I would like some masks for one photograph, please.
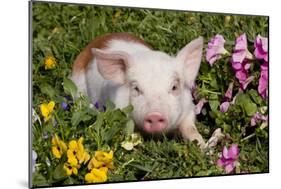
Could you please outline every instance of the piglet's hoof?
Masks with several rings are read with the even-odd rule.
[[[215,147],[218,143],[219,142],[226,136],[221,132],[221,128],[217,128],[219,129],[216,129],[213,133],[211,137],[207,142],[205,145],[205,149],[210,148],[211,148]]]

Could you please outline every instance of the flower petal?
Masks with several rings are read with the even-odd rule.
[[[229,85],[229,86],[225,94],[224,93],[224,97],[226,97],[229,101],[232,97],[233,85],[233,83],[232,81]]]
[[[237,144],[232,144],[228,151],[228,154],[229,158],[236,160],[238,157],[239,153],[239,149]]]
[[[247,75],[246,71],[242,70],[238,70],[240,71],[237,71],[235,75],[236,77],[239,81],[239,82],[244,81],[247,79]]]
[[[249,77],[244,81],[241,82],[242,88],[244,91],[246,89],[249,84],[253,81],[254,77],[255,76],[251,76]]]
[[[232,172],[234,168],[235,168],[234,163],[231,163],[227,165],[224,167],[226,173],[228,173]]]
[[[200,114],[202,109],[204,105],[204,104],[208,101],[204,98],[200,99],[199,101],[194,108],[194,111],[196,115]]]
[[[228,154],[228,150],[226,146],[224,146],[222,156],[224,157],[222,158],[228,159],[229,158]]]
[[[228,53],[224,46],[225,41],[222,35],[217,34],[216,36],[209,41],[208,46],[206,52],[206,59],[209,63],[212,66],[216,60],[220,59],[222,57],[221,55]]]
[[[55,105],[55,102],[54,101],[50,101],[47,106],[48,106],[49,111],[52,112]]]
[[[223,167],[225,164],[222,158],[217,160],[217,164],[219,167]]]
[[[127,141],[123,141],[121,144],[121,146],[125,149],[129,151],[133,149],[134,148],[134,144],[131,142]]]
[[[69,149],[72,150],[77,150],[78,149],[78,145],[76,141],[75,140],[71,140],[69,143]]]
[[[220,106],[220,111],[224,113],[227,112],[228,108],[229,108],[230,102],[227,101],[223,102]]]
[[[257,59],[264,59],[267,63],[268,61],[268,38],[260,36],[261,35],[258,35],[255,41],[254,45],[255,47],[254,54]]]

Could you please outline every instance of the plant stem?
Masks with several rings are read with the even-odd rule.
[[[62,138],[64,141],[64,134],[62,124],[60,121],[60,120],[56,112],[54,110],[53,114],[54,112],[55,118],[57,121],[60,128],[61,136],[62,134]]]
[[[241,142],[242,142],[251,138],[256,135],[254,134],[256,133],[253,133],[249,135],[241,140]]]
[[[213,94],[222,94],[219,92],[215,92],[204,89],[199,89],[199,91],[205,92]]]
[[[127,162],[126,162],[122,165],[122,169],[123,168],[132,162],[135,161],[133,157],[132,159]]]

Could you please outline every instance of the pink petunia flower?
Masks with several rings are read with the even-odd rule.
[[[227,112],[228,109],[230,105],[230,102],[227,101],[223,102],[220,106],[220,111],[223,113]]]
[[[194,111],[196,115],[200,114],[202,109],[204,105],[207,101],[205,98],[201,98],[203,99],[200,99],[198,103],[195,105],[194,110]]]
[[[199,97],[198,93],[197,86],[195,83],[191,88],[191,93],[194,100],[197,101]]]
[[[232,60],[233,62],[237,62],[241,63],[246,59],[253,59],[253,56],[249,51],[247,47],[247,38],[245,33],[244,33],[236,39],[235,47],[234,48],[234,52],[232,56]]]
[[[227,90],[224,95],[224,101],[220,106],[220,111],[224,113],[227,112],[228,109],[230,105],[230,101],[232,97],[233,87],[233,83],[232,81],[229,85],[228,89]]]
[[[244,91],[246,89],[249,83],[252,83],[250,82],[254,80],[254,76],[251,76],[246,79],[247,80],[241,81],[240,86],[240,89],[241,87]]]
[[[233,86],[233,82],[231,82],[228,87],[227,91],[225,92],[224,97],[228,100],[230,100],[232,98]]]
[[[222,154],[220,158],[217,162],[217,164],[219,167],[223,167],[226,173],[228,173],[232,172],[236,165],[238,159],[239,153],[239,149],[237,144],[232,144],[228,150],[226,146],[224,146]]]
[[[212,66],[215,62],[217,60],[221,58],[221,56],[229,52],[224,48],[224,45],[225,41],[222,35],[217,34],[217,35],[208,42],[208,46],[206,52],[206,59],[209,63]]]
[[[260,75],[258,88],[258,92],[263,98],[267,98],[268,96],[268,64],[267,62],[263,62],[265,63],[260,66],[261,70]]]
[[[255,126],[257,123],[257,121],[267,121],[268,120],[268,116],[263,115],[259,112],[254,113],[256,114],[251,118],[251,126]]]
[[[258,35],[254,43],[255,51],[254,49],[254,54],[257,59],[264,59],[264,61],[268,62],[268,38],[260,36],[261,35]]]
[[[252,76],[249,80],[248,78],[248,70],[250,69],[250,65],[249,60],[252,59],[253,59],[253,55],[248,51],[247,46],[247,41],[246,34],[243,34],[236,39],[236,43],[234,48],[234,52],[233,52],[231,61],[232,67],[235,73],[235,76],[238,80],[240,84],[242,89],[245,90],[250,82],[253,80]]]

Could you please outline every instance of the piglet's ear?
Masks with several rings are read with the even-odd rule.
[[[128,70],[129,62],[129,56],[127,53],[119,51],[111,51],[101,50],[96,48],[92,48],[91,50],[96,60],[97,66],[99,72],[105,79],[110,80],[114,82],[120,84],[124,84],[125,82],[125,77],[127,68]]]
[[[186,84],[190,87],[194,86],[193,85],[199,70],[202,56],[203,46],[203,39],[204,38],[200,37],[196,39],[187,44],[178,54],[176,58],[177,58],[178,61],[184,64],[184,72]]]

